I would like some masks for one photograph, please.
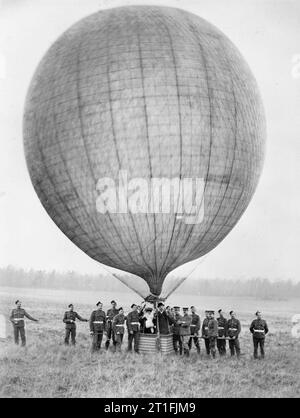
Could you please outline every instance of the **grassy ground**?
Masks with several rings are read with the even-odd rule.
[[[64,309],[63,303],[39,299],[22,297],[25,307],[30,304],[29,312],[40,319],[39,323],[27,323],[28,346],[24,348],[14,346],[11,336],[0,342],[0,397],[250,397],[300,397],[300,339],[293,339],[290,332],[290,317],[272,315],[266,316],[271,329],[266,341],[266,360],[252,360],[252,342],[248,331],[244,332],[241,338],[241,346],[243,354],[240,360],[228,357],[214,360],[206,358],[202,341],[200,358],[193,349],[190,358],[183,358],[172,355],[167,357],[129,354],[125,352],[126,342],[125,338],[122,355],[104,351],[91,355],[90,350],[90,340],[87,323],[78,323],[77,347],[65,347],[63,343],[64,329],[61,320]],[[242,323],[246,326],[253,317],[251,310],[247,315],[246,308],[241,317]],[[7,297],[0,295],[1,313],[7,313]],[[90,305],[81,304],[79,311],[84,317],[91,309]]]

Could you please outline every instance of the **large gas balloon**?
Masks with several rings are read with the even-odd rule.
[[[202,256],[218,245],[236,224],[249,203],[254,192],[262,169],[265,135],[264,113],[256,82],[248,66],[237,49],[225,35],[203,19],[182,10],[153,6],[130,6],[101,11],[82,20],[65,32],[46,53],[34,76],[27,96],[24,120],[25,153],[32,183],[46,211],[62,231],[89,256],[102,263],[140,276],[148,283],[152,294],[159,295],[166,275],[178,266]]]

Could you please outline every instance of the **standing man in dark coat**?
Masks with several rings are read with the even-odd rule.
[[[196,346],[197,352],[199,355],[200,353],[199,334],[200,326],[200,317],[196,312],[196,308],[193,306],[191,306],[191,315],[192,321],[190,327],[191,332],[191,336],[189,342],[189,347],[190,351],[192,347],[192,343],[194,340],[194,345]]]
[[[71,337],[72,345],[76,345],[76,325],[75,320],[77,319],[84,322],[88,322],[88,320],[81,317],[78,313],[74,311],[74,307],[73,304],[68,304],[69,311],[66,311],[63,318],[63,322],[65,323],[65,337],[64,341],[65,345],[69,345],[70,335]]]
[[[15,303],[17,307],[11,311],[10,320],[12,322],[14,331],[14,340],[15,344],[19,345],[19,335],[21,338],[22,347],[26,345],[25,324],[24,317],[28,319],[33,321],[38,322],[38,320],[29,315],[21,306],[21,303],[18,299]]]
[[[112,323],[112,325],[114,333],[116,343],[115,348],[118,352],[121,352],[121,348],[125,331],[125,322],[126,318],[124,314],[124,310],[121,306],[118,311],[118,314],[114,316]]]
[[[222,356],[226,355],[226,346],[227,326],[227,321],[223,314],[222,308],[218,310],[219,316],[217,319],[218,325],[218,331],[217,346],[220,356]]]
[[[154,319],[156,320],[156,324],[157,332],[159,332],[159,334],[163,334],[166,335],[170,333],[170,323],[172,322],[172,318],[166,312],[164,304],[160,301],[157,306],[158,308],[154,315]]]
[[[89,323],[90,325],[90,333],[93,337],[92,342],[92,352],[98,351],[100,350],[106,323],[106,315],[104,311],[102,310],[102,306],[103,306],[101,302],[97,302],[96,307],[97,305],[97,309],[92,312]]]
[[[180,334],[180,321],[182,320],[182,316],[180,314],[180,307],[178,306],[174,306],[174,314],[173,321],[174,319],[173,326],[173,347],[176,355],[177,353],[178,355],[178,350],[180,355],[182,355],[183,346],[182,344],[182,340]]]
[[[208,334],[209,313],[209,311],[206,310],[205,313],[206,316],[203,321],[202,326],[201,335],[204,340],[205,344],[206,352],[209,357],[210,353],[210,346]]]
[[[208,333],[207,331],[209,342],[209,348],[213,358],[215,358],[216,354],[216,343],[218,335],[218,323],[216,319],[214,317],[214,311],[209,311],[208,314],[209,312],[208,329]]]
[[[240,322],[237,318],[236,320],[236,315],[234,311],[230,311],[230,317],[231,317],[228,321],[227,326],[229,342],[229,345],[231,356],[235,356],[235,352],[238,358],[240,357],[240,350],[239,335],[241,331],[241,326]]]
[[[258,346],[260,346],[261,359],[262,357],[263,359],[265,355],[264,346],[265,340],[265,336],[269,331],[266,321],[262,319],[261,312],[257,310],[256,314],[255,314],[257,318],[253,320],[250,327],[250,331],[253,335],[254,353],[254,358],[257,359],[258,357]]]
[[[113,343],[113,345],[115,349],[116,343],[113,327],[112,324],[113,319],[119,312],[119,310],[115,307],[117,307],[117,303],[113,300],[112,302],[111,300],[111,308],[107,310],[106,323],[106,340],[105,344],[106,350],[108,350],[110,343],[111,338]]]
[[[131,312],[127,315],[127,319],[128,341],[128,351],[132,353],[132,343],[134,340],[134,351],[139,354],[139,348],[140,326],[140,316],[138,311],[138,307],[136,304],[132,304],[131,307]]]

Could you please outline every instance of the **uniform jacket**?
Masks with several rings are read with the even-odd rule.
[[[218,335],[218,324],[217,320],[213,318],[208,320],[208,337],[217,337]]]
[[[266,321],[262,319],[257,319],[253,320],[250,327],[250,331],[253,335],[256,338],[263,339],[268,332],[269,331],[268,328]]]
[[[232,319],[230,318],[227,323],[227,332],[229,337],[233,337],[238,338],[239,335],[241,331],[241,327],[240,322],[238,319]]]
[[[90,327],[90,331],[96,333],[100,333],[104,331],[105,330],[106,320],[106,315],[104,311],[102,310],[94,310],[91,315],[89,323]]]
[[[115,309],[111,308],[107,310],[106,319],[106,328],[109,329],[112,325],[113,318],[119,313],[118,309]]]
[[[127,316],[127,326],[128,332],[132,331],[136,332],[140,330],[140,316],[138,312],[136,311],[131,311]]]
[[[24,327],[25,323],[24,322],[24,317],[28,318],[28,319],[33,321],[37,321],[36,319],[31,316],[22,308],[15,308],[17,309],[13,309],[10,316],[10,320],[14,325],[15,326],[20,327]]]
[[[124,334],[125,330],[125,323],[126,319],[125,315],[120,313],[114,316],[112,323],[113,330],[115,334]]]
[[[218,319],[217,317],[218,327],[218,337],[223,338],[227,336],[227,320],[224,318],[219,317]]]
[[[71,328],[76,327],[75,320],[77,319],[81,321],[85,321],[85,319],[80,316],[77,312],[73,311],[66,311],[63,318],[63,322],[66,324],[66,328]]]
[[[209,320],[206,316],[206,318],[204,318],[202,325],[202,337],[207,338],[208,338],[208,326]]]
[[[186,336],[191,334],[190,326],[192,321],[192,319],[190,315],[186,314],[187,315],[183,315],[180,322],[181,322],[180,326],[180,330],[179,331],[181,336]]]
[[[192,313],[191,316],[192,320],[191,321],[191,325],[190,327],[191,331],[191,335],[197,334],[200,329],[200,316],[198,314],[194,313]]]
[[[176,335],[180,335],[180,321],[182,320],[182,316],[178,313],[177,312],[174,316],[174,317],[173,334]]]

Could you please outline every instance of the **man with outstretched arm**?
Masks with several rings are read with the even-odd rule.
[[[65,345],[69,345],[70,335],[71,337],[72,345],[76,345],[76,322],[75,324],[76,319],[77,319],[84,322],[88,322],[88,320],[81,317],[78,313],[74,311],[74,307],[73,303],[68,305],[69,310],[65,312],[63,319],[63,321],[65,324],[65,337],[64,341]]]
[[[25,319],[25,317],[30,320],[36,322],[38,322],[38,320],[34,318],[25,311],[22,307],[21,301],[18,300],[14,303],[16,304],[16,308],[12,310],[10,317],[10,321],[11,321],[13,325],[14,335],[14,340],[15,344],[19,345],[19,335],[21,338],[21,345],[24,346],[26,345],[25,323],[24,317]]]

